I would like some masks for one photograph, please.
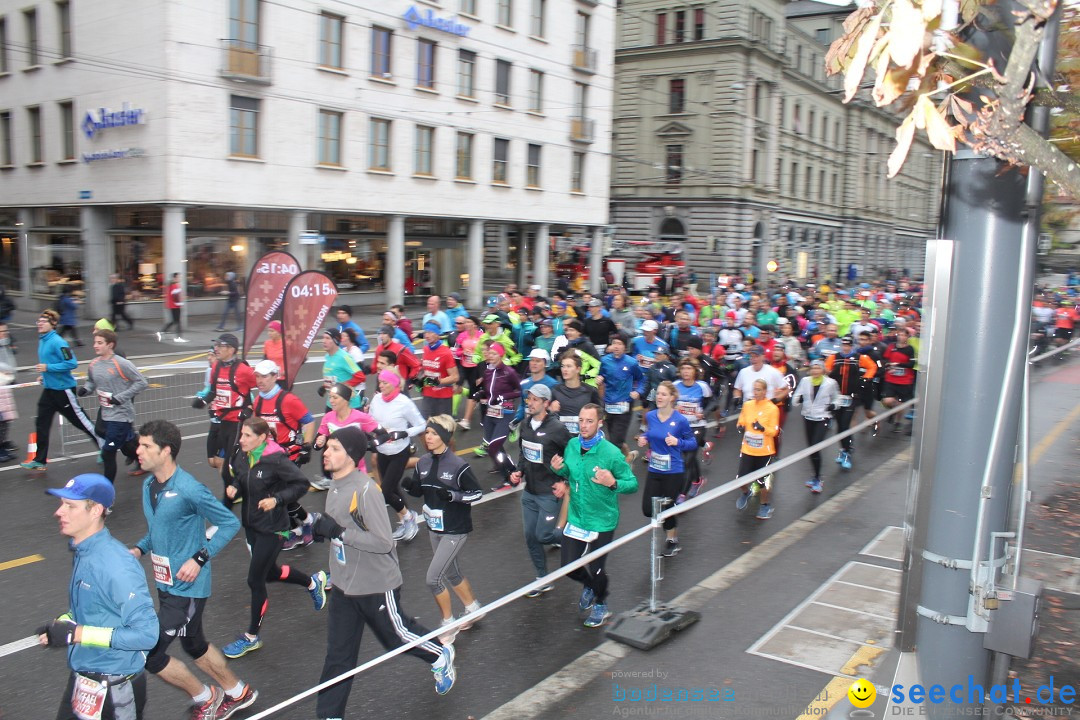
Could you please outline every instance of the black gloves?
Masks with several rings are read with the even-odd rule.
[[[298,466],[302,466],[306,464],[310,461],[312,452],[312,445],[305,443],[300,446],[297,456],[296,463]]]
[[[742,397],[736,397],[734,400],[734,405],[736,410],[741,410],[744,401]]]
[[[238,422],[243,422],[252,416],[252,408],[249,406],[245,406],[239,410],[238,417]]]
[[[430,387],[434,388],[439,386],[439,378],[430,376],[424,376],[423,381],[423,386]]]
[[[751,427],[755,430],[759,432],[762,432],[766,429],[757,421],[755,421],[752,425]]]
[[[510,422],[508,427],[511,432],[516,431],[519,427],[522,421],[515,418],[515,419]]]
[[[396,430],[388,432],[391,441],[399,440],[408,438],[408,433],[404,430]]]
[[[90,394],[90,391],[84,386],[78,387],[76,392],[79,397],[84,397]]]
[[[834,403],[830,403],[827,407],[827,409],[830,413],[835,412],[836,412],[837,408],[837,407]]]
[[[70,646],[74,641],[74,635],[76,624],[73,620],[66,618],[58,618],[42,626],[37,629],[37,634],[43,634],[47,635],[48,641],[48,646],[56,648]]]
[[[317,393],[319,397],[323,397],[326,395],[327,389],[326,387],[321,385],[317,390]]]
[[[345,530],[331,517],[322,513],[310,513],[312,519],[312,527],[313,537],[320,542],[327,538],[332,539],[339,539]]]
[[[441,500],[445,502],[452,502],[454,499],[454,493],[448,488],[444,486],[435,486],[434,491],[435,495]]]
[[[200,395],[196,395],[192,402],[192,408],[197,409],[203,409],[207,407],[207,402],[205,398]]]

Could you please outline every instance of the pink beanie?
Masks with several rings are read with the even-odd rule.
[[[274,320],[276,321],[271,321],[267,327],[280,333],[282,330],[282,324],[278,321]]]
[[[400,387],[401,379],[397,373],[391,370],[387,369],[382,371],[378,374],[378,381],[389,383],[394,385]]]
[[[498,342],[493,342],[488,346],[493,350],[494,350],[499,357],[505,357],[506,349],[504,345]]]

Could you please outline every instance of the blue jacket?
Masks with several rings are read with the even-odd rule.
[[[40,363],[46,365],[46,371],[42,374],[44,388],[56,390],[72,389],[77,386],[71,371],[77,367],[78,362],[68,343],[54,331],[50,331],[39,336],[38,358]]]
[[[685,469],[683,453],[696,451],[698,446],[693,430],[688,420],[678,412],[673,412],[666,422],[660,423],[657,409],[646,414],[647,431],[644,433],[649,444],[649,471],[661,474],[682,474]],[[678,444],[674,447],[667,445],[666,438],[668,433],[678,439]]]
[[[370,347],[369,343],[363,331],[354,321],[351,320],[346,323],[338,325],[338,331],[343,333],[347,329],[351,329],[355,331],[357,336],[357,345],[363,353],[367,353]]]
[[[194,581],[187,582],[176,579],[176,574],[185,562],[205,547],[211,559],[225,547],[240,528],[240,523],[236,516],[221,503],[208,488],[183,469],[178,468],[160,489],[156,511],[151,503],[151,492],[156,481],[153,475],[146,477],[142,490],[142,504],[148,527],[147,534],[135,544],[147,557],[151,552],[166,559],[172,584],[164,583],[156,576],[158,590],[185,597],[206,598],[211,595],[211,563],[207,561]],[[206,522],[218,528],[212,539],[206,540]]]
[[[635,391],[641,395],[645,395],[645,376],[639,364],[633,356],[626,354],[617,359],[614,354],[608,353],[601,359],[600,375],[604,380],[604,399],[605,405],[617,403],[628,403],[632,406],[630,394]],[[624,412],[630,412],[629,408]]]
[[[69,294],[63,294],[59,297],[58,304],[59,314],[60,316],[59,321],[60,325],[69,325],[74,326],[77,322],[77,310],[78,306],[74,298]]]
[[[468,317],[468,312],[463,304],[460,303],[453,308],[447,308],[443,311],[447,316],[452,324],[459,317]]]
[[[147,653],[156,645],[159,634],[159,625],[142,567],[121,542],[113,538],[106,528],[70,547],[73,552],[73,569],[69,590],[70,611],[76,624],[113,629],[109,648],[75,644],[68,648],[68,665],[76,671],[123,675],[137,673],[143,669]]]

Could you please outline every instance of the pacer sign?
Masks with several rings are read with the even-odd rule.
[[[318,335],[337,298],[337,288],[333,281],[324,274],[317,271],[306,271],[296,276],[286,287],[282,304],[283,331],[283,359],[287,385],[291,388],[313,342]]]
[[[247,282],[247,293],[246,320],[244,328],[243,353],[244,357],[263,332],[270,321],[273,320],[281,304],[287,284],[300,273],[299,263],[289,252],[275,251],[266,254],[257,260],[253,266]]]

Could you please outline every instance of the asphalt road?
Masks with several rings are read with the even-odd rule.
[[[480,718],[603,642],[600,633],[583,627],[575,604],[581,586],[564,580],[540,599],[519,599],[458,637],[458,681],[449,696],[436,696],[428,667],[410,657],[396,658],[362,675],[354,684],[348,714],[392,718]],[[857,508],[798,549],[798,573],[779,563],[756,574],[737,605],[715,608],[724,632],[704,621],[665,647],[694,678],[728,678],[735,688],[755,688],[766,671],[776,678],[797,674],[809,701],[819,677],[756,657],[749,666],[744,651],[761,633],[761,626],[773,624],[823,580],[862,538],[903,519],[903,477],[893,477],[887,493],[872,498],[872,513]],[[71,557],[51,515],[57,503],[42,491],[98,467],[92,455],[51,464],[45,473],[29,473],[14,466],[0,467],[0,495],[7,510],[7,540],[0,554],[0,645],[24,638],[40,623],[66,609]],[[666,565],[662,595],[675,596],[791,524],[909,445],[907,435],[883,432],[878,438],[858,437],[854,471],[844,472],[826,456],[825,493],[813,497],[803,486],[810,464],[777,473],[774,519],[764,522],[734,510],[732,498],[724,498],[681,518],[682,554]],[[313,611],[308,594],[293,586],[272,585],[261,650],[231,663],[234,670],[261,692],[255,711],[286,698],[318,682],[325,648],[326,619]],[[521,536],[519,494],[506,492],[473,509],[474,533],[461,565],[482,602],[491,601],[531,581],[533,574]],[[0,718],[7,720],[53,717],[67,674],[63,654],[33,647],[0,658]],[[205,620],[207,636],[219,646],[231,641],[246,625],[250,596],[245,582],[248,554],[242,542],[235,539],[214,561],[214,591]],[[648,594],[648,545],[643,539],[615,552],[609,561],[614,610],[631,608]],[[404,579],[403,607],[430,627],[438,623],[438,613],[423,580],[431,552],[423,529],[414,542],[398,547]],[[1034,405],[1045,410],[1034,415],[1034,437],[1044,434],[1080,399],[1075,383],[1038,383],[1040,373],[1060,372],[1064,365],[1036,373]],[[146,531],[138,495],[139,480],[125,478],[121,470],[117,506],[107,523],[114,536],[131,545]],[[217,492],[221,482],[206,465],[202,425],[185,426],[181,465]],[[554,706],[542,717],[598,717],[615,709],[604,697],[610,687],[588,685],[576,702]],[[187,699],[177,690],[151,678],[147,718],[186,718]],[[738,453],[734,432],[719,442],[707,474],[713,482],[732,478]],[[282,556],[287,563],[309,573],[328,566],[325,546],[314,545]],[[619,535],[643,525],[639,494],[623,498]],[[318,366],[308,364],[298,380],[298,392],[314,408],[319,404],[313,388]],[[799,417],[789,418],[784,450],[790,453],[805,446]],[[1060,447],[1075,447],[1075,429],[1071,427],[1045,452],[1048,460],[1058,457]],[[275,716],[284,718],[314,717],[313,699]],[[381,654],[381,646],[368,634],[361,649],[361,662]],[[35,389],[17,391],[19,408],[32,414]],[[476,445],[480,436],[474,431],[456,437],[458,450]],[[14,425],[12,438],[24,438],[33,419],[25,416]],[[304,503],[309,510],[321,510],[325,495],[311,492]],[[1035,478],[1035,492],[1057,480],[1049,473]],[[490,464],[484,458],[473,461],[483,482]],[[174,374],[166,369],[160,382],[167,385]],[[26,557],[33,560],[13,567],[7,563]]]

